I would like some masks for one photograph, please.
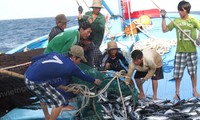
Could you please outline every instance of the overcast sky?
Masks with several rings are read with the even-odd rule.
[[[77,15],[77,10],[78,6],[76,2],[76,0],[0,0],[0,20],[7,19],[29,18],[49,17],[54,17],[58,14],[63,13],[67,16],[72,16]],[[180,0],[153,0],[154,1],[162,8],[166,9],[168,11],[172,10],[177,9],[177,5]],[[200,6],[200,0],[187,0],[191,3],[192,6],[192,10],[200,10],[199,4]],[[85,6],[84,1],[86,2],[88,6],[91,6],[92,4],[92,0],[78,0],[79,4],[83,6],[85,11],[88,11],[88,9],[86,5]],[[136,8],[141,6],[139,5],[138,5],[134,7]],[[142,1],[140,0],[130,0],[133,1]],[[113,1],[111,0],[104,0],[107,1]],[[118,0],[113,0],[116,1]]]

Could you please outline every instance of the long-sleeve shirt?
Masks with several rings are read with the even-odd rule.
[[[52,86],[56,87],[60,85],[66,85],[70,84],[71,81],[73,76],[81,79],[88,82],[94,83],[95,80],[96,79],[88,75],[81,71],[79,67],[68,57],[64,55],[57,53],[53,52],[48,54],[43,54],[34,58],[33,59],[32,65],[26,70],[25,74],[26,78],[38,84],[46,82],[51,84]]]
[[[114,59],[110,56],[109,56],[107,52],[104,53],[102,62],[101,66],[102,65],[104,68],[107,62],[108,63],[110,64],[110,69],[108,70],[112,70],[117,71],[123,70],[127,71],[126,67],[128,67],[128,63],[126,59],[121,52],[118,51],[116,54],[116,57]]]
[[[53,52],[48,54],[43,54],[39,56],[34,57],[32,61],[32,65],[27,69],[24,76],[29,80],[34,82],[35,84],[48,83],[60,92],[66,100],[70,97],[71,93],[70,92],[66,92],[62,90],[57,88],[60,85],[67,85],[71,83],[72,79],[72,77],[76,77],[85,81],[92,83],[94,83],[95,80],[96,79],[86,74],[82,71],[80,69],[70,58],[64,55],[57,53]]]
[[[99,47],[101,45],[103,38],[105,29],[105,25],[106,21],[105,16],[103,14],[99,13],[96,19],[92,22],[91,27],[92,25],[92,34],[91,32],[92,39],[96,47]],[[84,14],[90,17],[92,17],[93,12],[91,11],[87,12]],[[84,20],[82,19],[80,20],[78,21],[80,22]]]
[[[152,77],[154,74],[157,68],[160,68],[162,65],[162,59],[161,55],[154,50],[148,49],[146,49],[142,51],[143,55],[143,64],[142,66],[136,65],[133,63],[133,60],[131,60],[129,65],[128,72],[127,76],[129,76],[125,79],[128,79],[125,81],[130,81],[132,77],[132,75],[134,71],[135,70],[140,71],[147,72],[147,75],[143,78],[146,80]]]
[[[65,31],[58,26],[56,26],[52,28],[50,33],[49,34],[49,42],[57,35],[62,32],[63,32]]]

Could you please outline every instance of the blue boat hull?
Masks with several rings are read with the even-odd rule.
[[[174,54],[175,56],[176,46],[172,47],[171,47],[168,53],[166,53],[162,56],[163,60],[164,79],[158,81],[158,98],[160,99],[164,99],[173,100],[173,96],[175,95],[175,81],[171,78],[173,78]],[[44,119],[44,117],[43,113],[41,109],[37,110],[32,110],[15,108],[3,117],[2,120],[37,120]],[[135,42],[143,40],[149,39],[149,37],[142,33],[138,33],[138,35],[136,36],[131,36],[123,35],[115,36],[115,40],[118,44],[118,47],[120,47],[129,61],[130,61],[130,55],[131,49],[134,45]],[[25,44],[19,47],[7,52],[6,54],[11,54],[22,51],[26,48],[32,50],[30,49],[44,48],[46,47],[48,42],[47,37],[47,35],[37,39],[36,39]],[[152,36],[156,36],[158,38],[176,39],[176,36],[175,31],[170,32],[166,33],[162,33],[161,28],[161,18],[152,18],[151,21],[152,19],[153,28],[152,28],[148,31]],[[192,85],[190,77],[187,72],[187,70],[185,70],[183,80],[182,78],[180,89],[180,95],[181,99],[187,99],[191,97],[193,97],[192,92]],[[143,87],[144,91],[147,96],[152,96],[153,93],[152,90],[151,80],[147,80],[149,81],[145,82]],[[104,40],[101,46],[101,50],[104,51],[107,46],[107,42],[108,42],[112,39],[106,36],[105,36]],[[64,116],[65,119],[74,119],[74,116],[70,116],[70,112],[65,112],[67,113],[63,116],[59,116],[59,119],[63,119]],[[173,17],[177,17],[177,13],[176,13],[168,15]],[[197,79],[198,83],[197,86],[197,90],[200,91],[199,82]],[[200,15],[193,15],[199,19],[200,19]],[[198,66],[197,72],[198,70],[197,75],[199,74],[200,69]],[[77,29],[77,27],[73,27],[75,28],[69,28],[72,29]],[[168,19],[167,22],[171,22]],[[200,64],[198,60],[198,65]],[[200,56],[197,58],[200,59]],[[72,111],[72,113],[74,112],[76,111]],[[199,53],[199,48],[198,51]]]

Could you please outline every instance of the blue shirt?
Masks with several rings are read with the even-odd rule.
[[[47,54],[43,54],[39,56],[37,56],[32,59],[32,65],[27,69],[25,73],[25,77],[31,81],[32,81],[38,84],[41,83],[47,82],[51,84],[54,87],[56,87],[60,85],[66,85],[70,84],[73,76],[81,79],[88,82],[94,83],[95,79],[96,78],[90,77],[92,76],[87,75],[83,72],[80,69],[70,58],[59,53],[52,52],[52,53]]]

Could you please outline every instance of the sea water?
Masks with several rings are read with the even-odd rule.
[[[4,20],[0,20],[0,52],[2,52],[3,53],[8,51],[21,45],[22,44],[37,38],[48,34],[50,33],[52,27],[53,28],[56,24],[53,16],[49,18],[36,18],[22,19]],[[78,24],[78,21],[75,19],[78,17],[74,16],[68,16],[70,17],[66,17],[70,20],[67,24],[67,28],[68,27],[74,26]]]

